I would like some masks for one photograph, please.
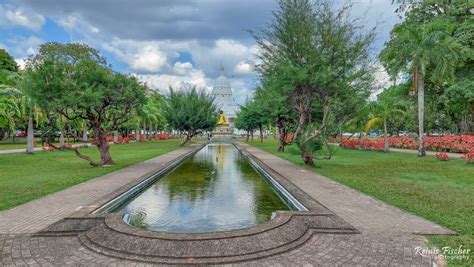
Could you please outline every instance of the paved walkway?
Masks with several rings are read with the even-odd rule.
[[[418,154],[418,150],[406,149],[394,148],[390,148],[390,152],[396,152],[400,153],[413,154],[417,155]],[[449,158],[460,158],[464,156],[464,154],[458,153],[451,153],[447,152],[446,154],[447,154]],[[426,151],[426,155],[429,156],[436,156],[437,152],[438,153],[440,152],[430,151]]]
[[[413,154],[417,155],[418,154],[418,150],[410,149],[405,149],[389,147],[389,152],[393,152],[409,154]],[[460,153],[452,153],[448,152],[445,154],[447,154],[449,158],[460,158],[464,156],[464,154]],[[435,151],[426,151],[426,155],[429,156],[437,156],[435,155],[440,152]],[[337,143],[329,143],[332,145],[338,146],[341,144]]]
[[[452,234],[453,232],[433,223],[395,208],[299,166],[245,144],[241,144],[247,151],[256,156],[269,167],[284,176],[301,189],[359,230],[362,234],[316,234],[301,247],[278,255],[261,259],[257,261],[240,263],[244,265],[263,266],[284,266],[321,265],[332,266],[339,265],[352,266],[356,265],[405,266],[433,266],[433,259],[419,255],[415,251],[416,247],[428,247],[425,238],[417,234]],[[0,233],[17,233],[0,235],[0,265],[26,264],[31,265],[116,265],[120,264],[128,266],[143,264],[110,257],[92,251],[83,246],[76,236],[41,237],[18,233],[30,233],[40,229],[50,223],[66,216],[82,205],[86,205],[96,199],[133,180],[132,176],[146,172],[143,168],[152,168],[186,152],[182,149],[101,177],[7,211],[0,212]]]
[[[9,154],[26,153],[26,148],[22,148],[20,149],[16,149],[0,150],[0,155]],[[80,147],[91,146],[90,144],[86,144],[80,143],[82,144],[74,144],[71,146],[76,147]],[[43,147],[35,147],[34,150],[34,152],[44,152],[43,149]]]
[[[34,233],[82,208],[106,195],[111,193],[125,185],[138,182],[142,176],[168,165],[169,163],[194,149],[200,145],[191,145],[151,159],[85,182],[35,200],[8,210],[0,212],[0,234],[15,234]]]

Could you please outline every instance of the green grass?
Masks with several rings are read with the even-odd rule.
[[[91,167],[86,161],[75,156],[73,151],[38,152],[32,155],[23,153],[6,155],[0,155],[0,210],[5,210],[43,196],[91,179],[168,152],[178,148],[180,140],[176,139],[162,141],[150,141],[142,143],[134,143],[110,146],[111,155],[116,164],[109,167]],[[100,158],[96,147],[82,148],[80,152],[90,155],[96,159]]]
[[[425,218],[457,232],[459,236],[432,236],[428,237],[431,243],[440,248],[445,246],[458,247],[462,244],[464,248],[474,249],[474,164],[465,164],[462,160],[454,159],[446,162],[440,161],[433,157],[419,158],[415,155],[399,153],[387,153],[344,149],[336,148],[336,155],[330,160],[316,160],[317,166],[313,170],[329,178],[372,196],[392,205]],[[252,140],[250,144],[296,164],[303,164],[301,159],[295,148],[291,147],[287,148],[285,153],[276,152],[277,144],[276,140],[269,140],[262,143]],[[469,261],[449,261],[449,265],[460,265],[473,266],[472,254]],[[324,150],[317,155],[322,156]]]

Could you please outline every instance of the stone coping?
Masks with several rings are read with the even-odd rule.
[[[93,212],[99,207],[125,193],[138,183],[128,184],[98,200],[93,204],[78,211],[71,216],[51,225],[36,234],[40,236],[77,235],[84,246],[96,252],[118,258],[138,260],[147,262],[180,264],[193,263],[219,263],[234,262],[265,257],[293,249],[305,243],[314,233],[329,234],[359,234],[356,229],[315,200],[281,175],[248,152],[241,146],[235,143],[236,148],[244,155],[256,163],[269,174],[292,195],[310,211],[278,211],[273,219],[261,224],[246,228],[226,231],[201,233],[186,233],[154,232],[132,226],[124,222],[122,215],[116,213],[102,214]],[[173,161],[175,163],[184,161],[204,146],[205,143]],[[139,179],[139,183],[144,181],[155,174],[157,170],[152,173],[148,173]]]

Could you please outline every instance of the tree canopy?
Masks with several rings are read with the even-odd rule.
[[[359,33],[356,21],[349,19],[347,15],[350,10],[350,5],[344,5],[341,9],[336,9],[327,1],[281,1],[279,3],[279,8],[274,14],[274,18],[268,29],[253,34],[260,50],[258,55],[259,63],[254,67],[260,75],[264,90],[269,90],[274,98],[280,101],[277,106],[290,106],[292,112],[296,114],[296,119],[285,119],[289,122],[295,121],[296,126],[293,135],[293,140],[299,147],[302,152],[302,157],[307,164],[313,165],[311,148],[319,147],[309,144],[322,137],[328,126],[328,121],[342,111],[340,103],[354,103],[351,99],[363,96],[367,97],[373,79],[370,59],[368,50],[374,36],[373,29],[365,34]],[[270,113],[281,120],[287,116],[289,111],[282,109],[280,114]],[[286,140],[286,134],[282,134],[280,140],[280,150],[283,150]],[[276,122],[281,126],[287,125],[291,128],[291,123]]]
[[[70,44],[46,43],[41,46],[38,53],[28,59],[22,86],[25,93],[35,101],[46,113],[51,124],[59,118],[50,115],[56,113],[68,120],[84,119],[93,130],[96,143],[101,155],[100,163],[91,162],[91,164],[98,165],[112,164],[113,160],[110,155],[106,138],[108,132],[114,130],[131,119],[141,108],[145,101],[145,87],[134,77],[113,72],[97,50],[83,44]]]
[[[199,90],[194,87],[190,90],[176,90],[170,87],[170,92],[166,99],[166,103],[163,114],[167,122],[173,129],[178,130],[184,133],[185,137],[181,145],[183,145],[190,141],[195,135],[207,131],[211,131],[216,127],[218,116],[218,111],[216,106],[213,102],[214,98],[203,90]]]

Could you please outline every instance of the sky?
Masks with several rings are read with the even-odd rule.
[[[82,42],[99,49],[116,71],[136,75],[150,87],[164,93],[168,91],[169,86],[178,87],[193,85],[211,90],[214,79],[219,75],[220,65],[224,67],[226,76],[230,79],[236,101],[241,104],[247,99],[258,84],[258,77],[252,70],[251,64],[255,59],[257,48],[248,30],[259,31],[272,21],[272,13],[277,7],[277,2],[272,0],[111,0],[0,0],[0,48],[6,49],[21,66],[27,56],[36,52],[39,45],[45,42]],[[354,0],[351,16],[361,18],[361,24],[367,29],[378,26],[376,39],[371,50],[372,55],[376,57],[389,37],[390,30],[399,20],[395,13],[396,6],[391,4],[392,0]],[[388,78],[382,69],[376,74],[382,85]],[[334,0],[336,6],[344,0]]]

